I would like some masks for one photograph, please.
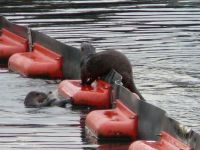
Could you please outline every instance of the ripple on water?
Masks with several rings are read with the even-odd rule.
[[[55,0],[49,1],[34,0],[30,1],[0,2],[0,13],[16,23],[29,26],[65,43],[79,48],[82,41],[92,41],[98,51],[114,49],[121,51],[129,58],[133,66],[135,82],[146,99],[150,102],[166,110],[174,118],[200,132],[200,111],[199,107],[200,87],[200,72],[199,68],[200,62],[200,43],[199,38],[200,32],[200,13],[198,0],[194,0],[190,1],[186,0],[172,0],[168,1],[160,0],[151,1],[141,0],[132,1],[126,0],[99,1],[95,0],[91,1],[73,1]],[[0,92],[1,97],[0,108],[1,115],[0,120],[0,144],[2,148],[23,149],[89,149],[108,149],[108,147],[126,149],[123,144],[117,145],[112,143],[104,144],[88,140],[85,136],[82,121],[86,114],[80,110],[73,110],[70,105],[65,109],[56,108],[38,109],[32,109],[24,108],[23,103],[23,99],[28,92],[32,90],[48,91],[56,89],[57,84],[50,84],[44,80],[23,78],[18,75],[9,73],[7,69],[0,69]]]

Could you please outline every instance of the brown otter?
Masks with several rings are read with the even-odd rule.
[[[24,103],[25,106],[31,108],[29,107],[33,108],[46,107],[50,106],[54,106],[65,107],[66,104],[70,102],[68,101],[70,100],[62,99],[57,95],[57,90],[53,92],[50,92],[47,94],[43,92],[33,91],[30,92],[26,95]]]
[[[116,70],[116,71],[122,75],[122,84],[132,92],[137,93],[140,98],[140,99],[144,100],[143,96],[140,93],[137,89],[134,83],[133,78],[132,68],[131,64],[126,56],[120,52],[114,50],[104,51],[96,53],[95,48],[89,43],[85,42],[81,44],[82,58],[80,66],[81,68],[81,80],[83,85],[87,84],[88,85],[89,85],[96,79],[105,75],[112,69]]]

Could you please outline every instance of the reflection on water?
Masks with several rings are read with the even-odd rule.
[[[197,0],[168,0],[170,1],[158,0],[151,1],[143,0],[113,0],[108,2],[104,0],[100,1],[94,0],[83,1],[70,0],[72,1],[58,0],[45,1],[37,0],[18,0],[14,2],[10,1],[0,2],[0,13],[12,21],[19,24],[31,26],[33,29],[38,30],[65,43],[79,48],[82,41],[91,41],[97,49],[97,51],[115,49],[121,51],[128,56],[133,66],[135,81],[145,98],[150,102],[166,110],[170,115],[184,124],[189,126],[200,133],[200,112],[199,108],[200,88],[200,38],[200,2]],[[84,132],[84,118],[87,112],[79,109],[73,109],[69,105],[67,109],[57,108],[33,109],[24,108],[23,103],[23,99],[27,92],[34,90],[48,91],[56,88],[56,84],[48,84],[44,80],[23,78],[18,75],[7,73],[6,69],[0,69],[0,78],[1,82],[0,87],[1,95],[0,110],[1,114],[0,125],[0,143],[2,148],[31,149],[59,148],[72,149],[95,149],[98,147],[103,150],[108,149],[124,149],[128,144],[120,144],[122,145],[96,143],[86,138]]]

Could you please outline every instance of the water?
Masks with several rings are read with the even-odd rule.
[[[59,0],[44,1],[38,0],[16,0],[15,2],[11,1],[0,2],[0,13],[10,20],[18,24],[24,25],[28,25],[34,29],[42,32],[60,41],[75,47],[79,48],[82,41],[91,41],[98,51],[114,49],[121,51],[129,58],[133,66],[135,82],[137,86],[147,101],[167,111],[169,115],[186,125],[193,128],[196,132],[200,133],[200,67],[200,8],[200,2],[197,0],[156,0],[152,1],[142,0],[111,0],[108,2],[104,0],[100,1],[94,0],[83,1],[69,0],[71,1]],[[90,149],[126,149],[128,145],[122,143],[118,145],[111,143],[106,144],[93,141],[85,137],[84,126],[84,118],[89,110],[75,109],[70,105],[65,109],[56,107],[40,109],[32,109],[24,108],[23,103],[23,99],[27,92],[34,90],[49,91],[56,88],[57,84],[50,84],[44,80],[23,78],[16,74],[8,73],[6,69],[1,69],[0,78],[1,82],[0,87],[1,102],[0,103],[0,144],[2,149]]]

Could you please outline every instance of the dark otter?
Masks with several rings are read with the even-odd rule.
[[[25,106],[31,108],[29,107],[33,108],[46,107],[50,106],[54,106],[65,107],[66,104],[70,102],[68,100],[60,99],[57,95],[57,90],[53,92],[50,92],[47,94],[43,92],[33,91],[30,92],[26,95],[24,103]]]
[[[80,68],[81,66],[81,76],[82,84],[85,85],[85,84],[89,85],[96,79],[105,75],[112,69],[116,70],[116,71],[122,75],[122,84],[132,92],[137,93],[140,98],[140,99],[144,100],[143,96],[140,93],[137,89],[134,83],[132,69],[132,67],[128,59],[125,55],[120,52],[114,50],[104,51],[96,53],[95,48],[89,43],[85,42],[81,44],[82,58]]]

